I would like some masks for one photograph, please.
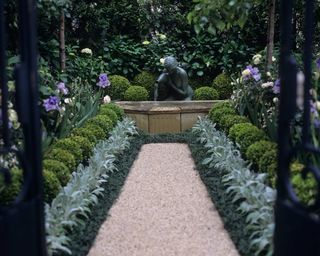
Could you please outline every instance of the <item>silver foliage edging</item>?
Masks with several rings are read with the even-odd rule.
[[[72,177],[70,181],[60,192],[50,205],[46,204],[46,219],[47,247],[50,256],[55,252],[62,251],[71,255],[71,252],[68,247],[69,239],[66,234],[66,229],[71,229],[80,224],[83,224],[83,216],[85,219],[89,218],[90,211],[91,206],[97,203],[99,198],[103,191],[102,184],[107,182],[108,174],[117,170],[115,165],[116,155],[122,152],[130,146],[129,138],[137,133],[135,123],[126,117],[123,121],[119,122],[110,134],[108,139],[97,144],[93,150],[93,153],[88,162],[88,166],[79,165],[76,171],[72,173]]]
[[[251,172],[246,161],[242,159],[239,151],[223,132],[218,131],[213,123],[206,118],[200,118],[191,131],[198,136],[198,140],[207,150],[207,157],[202,164],[207,165],[211,168],[217,168],[225,173],[222,177],[222,182],[227,186],[226,193],[230,194],[234,197],[233,202],[240,200],[242,201],[238,209],[241,213],[246,215],[247,228],[251,235],[250,247],[255,251],[255,255],[260,255],[261,251],[266,251],[268,256],[273,254],[274,211],[274,206],[276,195],[276,191],[270,187],[266,185],[265,181],[267,174],[259,174]]]

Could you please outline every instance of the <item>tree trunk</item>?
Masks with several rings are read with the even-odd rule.
[[[65,16],[64,11],[62,11],[60,17],[60,38],[59,42],[60,62],[60,66],[61,72],[64,72],[66,68],[66,61],[65,44]]]
[[[267,47],[267,56],[266,67],[266,71],[269,71],[272,64],[272,60],[274,44],[275,23],[275,6],[276,0],[269,0],[269,4],[268,23],[268,28]]]

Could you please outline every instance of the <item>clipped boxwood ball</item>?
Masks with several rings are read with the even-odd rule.
[[[135,86],[141,86],[143,87],[147,90],[149,97],[150,100],[153,94],[155,81],[156,81],[156,77],[151,73],[147,71],[142,71],[142,72],[134,77],[132,84]]]
[[[14,200],[18,195],[22,188],[23,176],[22,170],[21,170],[17,168],[13,168],[10,170],[11,176],[11,183],[7,185],[5,183],[3,175],[0,175],[0,203],[6,205],[14,201]]]
[[[234,106],[233,106],[231,101],[226,100],[226,101],[219,102],[214,104],[212,108],[212,112],[213,111],[217,109],[224,108],[234,108]]]
[[[109,78],[111,84],[109,88],[109,96],[114,100],[123,100],[125,91],[130,87],[130,83],[128,79],[122,76],[116,75],[110,75]]]
[[[194,95],[194,100],[215,100],[219,99],[219,93],[214,89],[210,87],[206,86],[205,87],[201,87],[195,90]]]
[[[53,148],[59,148],[67,151],[71,153],[74,157],[77,164],[81,162],[83,160],[83,156],[82,151],[79,145],[74,141],[69,138],[59,139],[55,144],[54,142]]]
[[[273,142],[265,140],[262,140],[258,141],[249,146],[246,152],[246,156],[248,160],[252,162],[255,166],[258,166],[259,164],[260,158],[267,152],[271,150],[273,150],[277,148],[277,144]]]
[[[113,124],[109,117],[105,115],[98,115],[94,117],[89,119],[86,121],[86,125],[96,125],[101,128],[104,132],[106,136],[110,133],[113,128]]]
[[[90,142],[90,144],[91,142],[94,146],[97,141],[96,136],[95,138],[94,132],[93,132],[90,130],[86,129],[82,127],[80,128],[76,128],[72,130],[71,136],[79,136],[87,138]]]
[[[112,122],[113,126],[117,124],[118,118],[118,117],[114,110],[113,110],[109,108],[101,108],[98,113],[100,115],[106,115]]]
[[[78,144],[82,151],[84,161],[85,160],[87,160],[91,155],[93,147],[93,145],[87,138],[80,136],[71,136],[70,139]]]
[[[44,198],[45,202],[50,203],[58,194],[61,188],[61,185],[58,178],[57,177],[52,171],[46,170],[44,168],[43,173],[44,192]]]
[[[109,103],[107,104],[101,105],[100,107],[100,111],[103,111],[105,109],[110,109],[114,111],[117,115],[119,120],[122,120],[125,114],[123,109],[117,105],[113,103]]]
[[[245,154],[249,146],[254,143],[258,141],[267,139],[267,137],[264,131],[255,126],[251,126],[253,127],[246,128],[239,131],[238,133],[235,141],[240,145],[242,151],[244,155]]]
[[[128,101],[147,101],[149,96],[148,92],[144,87],[140,86],[130,86],[126,91],[124,97],[125,100]]]
[[[220,123],[220,120],[223,116],[228,115],[234,115],[236,114],[236,110],[234,108],[226,107],[223,107],[219,108],[212,108],[209,112],[209,119],[216,123]]]
[[[86,123],[83,128],[87,130],[88,130],[93,133],[96,139],[96,141],[104,140],[106,138],[106,134],[102,128],[97,125],[91,123],[90,125],[90,123]]]
[[[68,167],[63,163],[56,160],[48,159],[47,159],[43,161],[43,168],[54,173],[58,179],[61,185],[64,186],[69,182],[71,176]]]
[[[260,159],[258,165],[260,172],[267,173],[268,173],[268,183],[274,185],[275,175],[276,177],[277,163],[277,150],[275,149],[265,152],[263,155]]]
[[[231,80],[227,74],[223,73],[222,73],[215,78],[212,83],[212,87],[217,90],[220,96],[220,99],[229,99],[233,92],[233,87],[231,83]]]
[[[247,130],[253,127],[254,127],[254,125],[248,122],[246,123],[242,123],[233,125],[229,130],[229,136],[232,140],[236,141],[236,140],[239,136],[239,135],[243,130]]]
[[[249,119],[248,118],[244,116],[228,114],[229,115],[222,116],[220,119],[220,123],[218,123],[219,127],[220,127],[225,131],[228,133],[229,130],[233,125],[241,123],[248,123],[249,121]]]
[[[68,167],[70,173],[76,170],[76,164],[75,157],[69,151],[61,149],[62,148],[53,148],[45,155],[45,159],[49,159],[56,160],[63,163],[64,164]]]

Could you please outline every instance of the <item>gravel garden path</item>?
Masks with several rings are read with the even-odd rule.
[[[88,255],[93,256],[168,256],[174,255],[189,256],[235,256],[239,255],[235,247],[224,228],[218,213],[209,197],[205,187],[200,178],[192,158],[187,144],[169,143],[164,144],[148,144],[144,145],[132,167],[126,182],[118,199],[111,209],[108,217],[101,227],[95,242]]]

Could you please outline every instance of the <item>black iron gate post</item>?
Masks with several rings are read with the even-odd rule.
[[[2,125],[4,146],[0,151],[1,155],[10,152],[16,154],[23,170],[23,186],[18,196],[10,206],[0,206],[0,256],[19,256],[23,255],[38,256],[47,255],[46,250],[44,220],[44,213],[41,160],[41,141],[40,118],[38,102],[37,48],[36,33],[36,0],[21,0],[17,1],[19,13],[19,25],[20,37],[19,41],[20,49],[20,63],[16,68],[15,74],[16,90],[15,101],[16,101],[18,117],[21,124],[24,138],[24,148],[19,151],[12,148],[10,141],[8,113],[7,115],[8,91],[6,77],[6,59],[5,52],[6,48],[5,17],[4,7],[6,1],[0,0],[0,59],[0,69]],[[1,167],[1,171],[0,175],[4,175],[7,182],[10,182],[10,171]]]
[[[306,174],[311,172],[318,184],[318,194],[313,206],[307,206],[301,203],[295,193],[290,180],[290,164],[297,153],[302,153],[310,155],[320,155],[320,149],[314,147],[311,142],[310,125],[310,93],[312,73],[311,69],[312,65],[312,51],[314,27],[314,0],[309,0],[305,1],[305,18],[304,41],[304,71],[305,81],[303,85],[298,85],[304,87],[304,96],[302,140],[300,145],[291,145],[290,140],[291,128],[297,109],[297,73],[298,69],[293,56],[292,47],[294,38],[292,32],[292,22],[293,6],[295,1],[291,0],[281,0],[280,22],[281,30],[281,43],[280,76],[281,86],[278,143],[279,148],[278,161],[278,176],[277,189],[278,193],[275,210],[275,220],[276,224],[274,240],[275,248],[274,255],[279,256],[320,256],[320,217],[319,213],[320,205],[320,171],[319,166],[313,166],[311,161],[304,163],[305,167],[302,173]]]

